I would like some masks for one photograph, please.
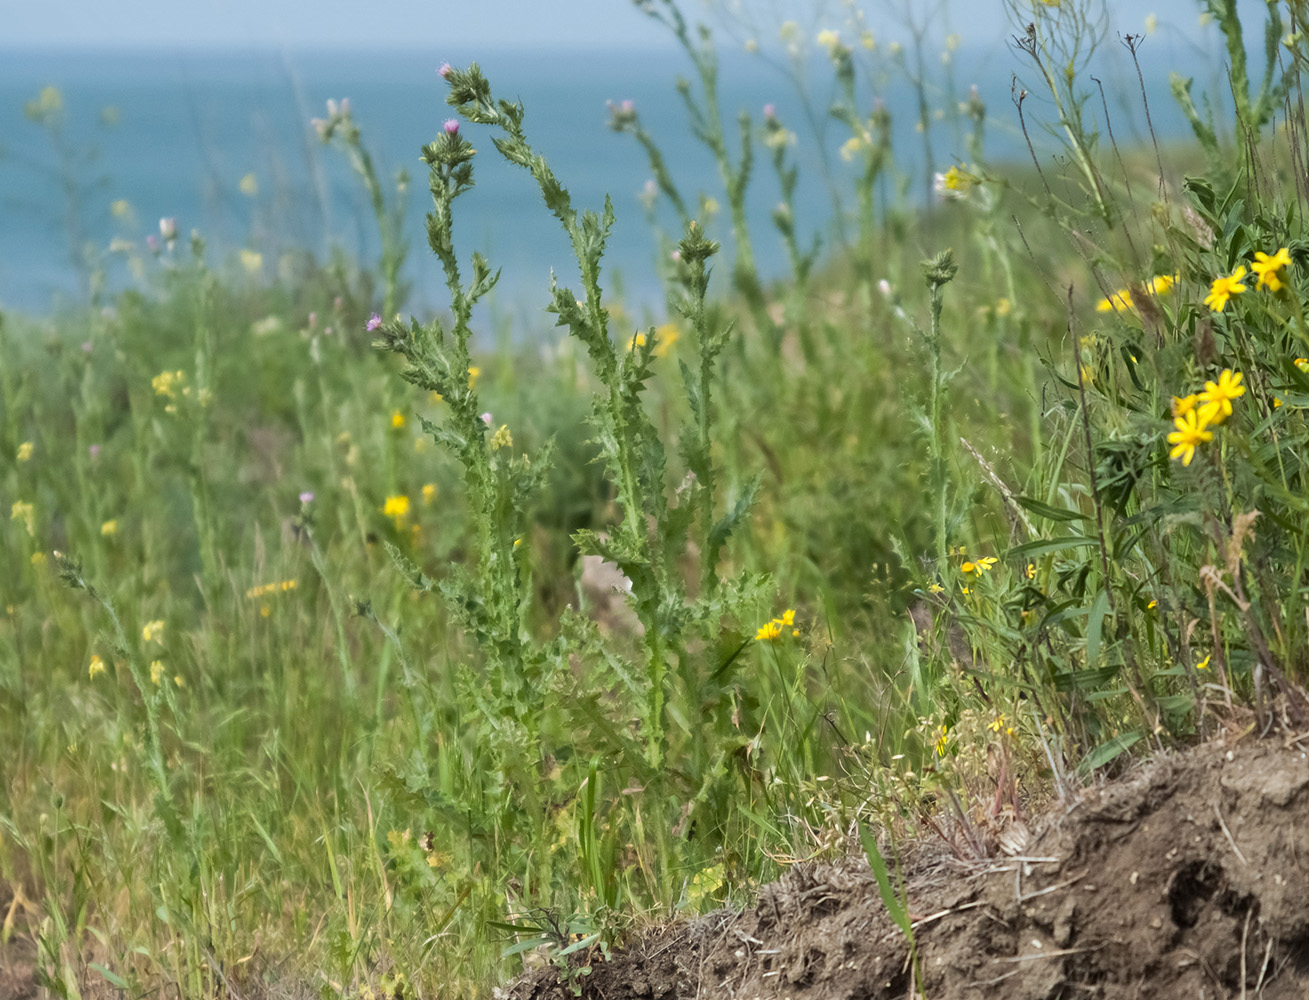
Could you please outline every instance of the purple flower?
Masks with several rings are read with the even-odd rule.
[[[85,341],[81,344],[81,350],[85,353],[91,353],[93,349],[93,343],[89,340]]]
[[[491,427],[493,424],[493,417],[490,411],[481,414],[480,418],[487,427]]]
[[[88,449],[89,456],[91,460],[96,460],[100,456],[101,450],[101,445],[97,443],[98,444],[91,444]]]
[[[634,113],[634,101],[630,99],[626,99],[621,102],[620,109],[625,114],[630,114]]]
[[[160,245],[158,237],[152,234],[148,234],[146,237],[147,246],[150,252],[157,254],[159,251]]]
[[[763,110],[764,117],[767,119],[776,119],[776,108],[774,104],[769,103],[764,105]]]
[[[310,491],[304,491],[299,494],[299,499],[302,504],[310,504],[314,499],[314,493]]]
[[[444,62],[437,71],[439,76],[446,78],[452,70],[452,65],[448,62]]]
[[[366,331],[372,332],[382,325],[382,321],[380,315],[373,313],[370,317],[366,324]]]
[[[459,124],[458,120],[453,118],[445,121],[444,124],[444,130],[447,135],[454,136],[458,134],[459,128]]]

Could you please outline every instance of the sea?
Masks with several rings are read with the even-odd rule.
[[[339,252],[368,267],[378,259],[379,240],[364,190],[338,150],[319,143],[310,119],[326,116],[326,101],[346,99],[385,183],[403,168],[411,178],[404,200],[409,311],[439,310],[444,300],[441,272],[425,244],[424,215],[431,205],[420,150],[452,115],[438,66],[479,61],[498,96],[523,102],[528,139],[547,159],[579,208],[601,209],[610,196],[617,219],[605,260],[604,286],[636,308],[657,312],[662,301],[655,275],[656,245],[643,199],[651,174],[645,154],[633,139],[608,128],[608,102],[631,101],[689,202],[710,197],[721,209],[701,213],[710,233],[727,244],[715,280],[723,287],[731,263],[726,198],[712,157],[696,137],[675,81],[695,74],[686,55],[664,51],[578,52],[505,50],[459,53],[257,50],[0,50],[0,310],[38,315],[86,300],[87,289],[76,261],[89,251],[102,265],[110,293],[146,281],[154,262],[145,245],[163,217],[175,219],[185,248],[192,230],[204,238],[210,263],[235,270],[242,250],[259,252],[264,263],[256,280],[274,280],[279,256],[294,248],[324,260]],[[1039,158],[1058,157],[1051,103],[1033,83],[1032,67],[1013,46],[970,49],[967,37],[950,55],[931,54],[926,92],[934,119],[926,133],[917,128],[917,93],[898,69],[859,84],[863,113],[880,100],[892,114],[894,163],[877,188],[881,205],[931,203],[931,173],[968,162],[967,123],[959,108],[973,86],[988,110],[984,155],[989,163],[1030,161],[1012,98],[1025,85],[1032,91],[1024,109]],[[720,96],[733,155],[737,149],[737,114],[747,112],[758,130],[767,104],[798,138],[791,152],[801,172],[794,213],[803,242],[819,240],[826,253],[839,253],[854,168],[839,153],[850,132],[826,113],[835,98],[830,68],[820,60],[798,72],[782,60],[729,52],[720,66]],[[463,124],[476,149],[474,190],[455,203],[456,242],[465,259],[476,249],[503,271],[497,301],[528,311],[545,307],[551,273],[575,287],[576,269],[564,234],[526,172],[500,159],[488,130]],[[1154,127],[1161,140],[1184,138],[1189,129],[1169,94],[1168,71],[1179,66],[1197,77],[1196,90],[1222,95],[1226,83],[1216,38],[1207,46],[1186,40],[1143,47],[1142,68]],[[1147,142],[1140,84],[1123,45],[1102,45],[1104,63],[1091,68],[1107,89],[1088,100],[1087,114],[1103,128],[1105,107],[1119,144]],[[767,151],[757,145],[747,208],[760,270],[770,280],[787,271],[786,252],[770,220],[780,192]],[[63,109],[56,128],[33,121],[26,110],[46,87],[58,88]],[[672,213],[655,202],[655,221],[673,229]]]

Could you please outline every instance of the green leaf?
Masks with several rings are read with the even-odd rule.
[[[1109,609],[1109,597],[1107,588],[1102,588],[1097,595],[1089,613],[1086,644],[1086,663],[1089,668],[1093,668],[1098,661],[1101,643],[1103,620]]]
[[[116,987],[123,990],[129,989],[129,984],[121,977],[114,973],[104,966],[95,962],[89,962],[89,967],[97,971],[109,982]]]
[[[906,938],[912,942],[912,928],[906,907],[891,887],[886,866],[872,833],[861,823],[859,827],[860,839],[876,879],[880,895],[889,914]]]
[[[1012,558],[1031,557],[1072,548],[1091,546],[1098,544],[1097,539],[1089,536],[1066,536],[1060,538],[1044,540],[1038,540],[1020,545],[1008,550],[1007,556]]]
[[[1121,734],[1094,749],[1084,757],[1077,767],[1079,774],[1085,775],[1110,762],[1125,752],[1142,739],[1146,732],[1142,729],[1135,729]]]
[[[1066,522],[1081,520],[1090,520],[1090,516],[1076,511],[1066,509],[1056,508],[1033,498],[1021,496],[1015,498],[1021,506],[1039,516],[1053,521]]]

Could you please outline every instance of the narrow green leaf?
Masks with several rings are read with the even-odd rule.
[[[1081,520],[1090,520],[1090,516],[1076,511],[1066,509],[1056,508],[1030,497],[1019,496],[1015,498],[1021,506],[1039,516],[1053,521],[1066,522]]]
[[[1107,588],[1102,588],[1097,595],[1089,613],[1086,644],[1086,666],[1093,669],[1098,661],[1102,637],[1103,622],[1109,608],[1109,597]]]
[[[1145,734],[1144,730],[1136,729],[1122,734],[1100,745],[1087,754],[1077,766],[1077,771],[1081,774],[1085,775],[1110,762],[1125,752],[1142,739]]]

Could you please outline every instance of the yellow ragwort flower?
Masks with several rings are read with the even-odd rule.
[[[164,620],[155,620],[147,623],[142,630],[142,639],[146,642],[162,641],[162,635],[165,625]]]
[[[1129,289],[1123,288],[1116,291],[1106,298],[1101,300],[1096,306],[1096,311],[1101,312],[1118,311],[1126,311],[1135,307]]]
[[[1255,261],[1251,266],[1251,271],[1258,277],[1257,288],[1267,288],[1271,291],[1276,292],[1282,289],[1285,285],[1280,273],[1281,269],[1291,266],[1292,262],[1287,247],[1282,247],[1273,256],[1259,251],[1255,253]]]
[[[403,413],[397,409],[391,414],[391,426],[395,429],[402,429],[405,425],[406,419]]]
[[[1221,372],[1217,382],[1206,381],[1204,390],[1199,394],[1200,408],[1200,416],[1203,423],[1216,425],[1222,423],[1232,412],[1232,401],[1245,393],[1245,387],[1241,385],[1243,374],[1226,369]]]
[[[758,628],[755,637],[756,641],[775,641],[781,636],[781,625],[779,621],[775,619]]]
[[[164,675],[164,665],[161,660],[156,659],[151,662],[149,666],[151,680],[154,685],[160,686]]]
[[[1196,394],[1191,394],[1184,397],[1172,397],[1171,411],[1174,418],[1182,417],[1193,410],[1199,401],[1199,396]]]
[[[395,495],[386,497],[383,509],[384,515],[399,521],[408,515],[410,507],[410,501],[408,495]]]
[[[1168,442],[1174,446],[1170,452],[1170,459],[1182,458],[1183,466],[1189,466],[1193,458],[1198,445],[1212,440],[1214,434],[1206,429],[1207,422],[1199,412],[1192,410],[1181,417],[1175,418],[1174,422],[1177,429],[1169,434],[1167,438]]]
[[[494,433],[490,442],[490,447],[494,450],[498,450],[505,447],[512,447],[513,442],[510,430],[506,424],[502,424]]]
[[[107,669],[102,659],[98,654],[93,654],[90,660],[88,671],[89,679],[94,680],[99,676],[106,673]]]
[[[1246,285],[1241,283],[1241,279],[1246,275],[1246,267],[1242,265],[1236,268],[1231,275],[1215,278],[1211,284],[1211,288],[1204,300],[1204,304],[1210,307],[1212,311],[1222,312],[1229,299],[1248,290]]]

